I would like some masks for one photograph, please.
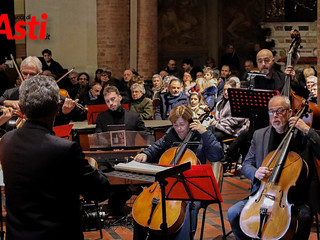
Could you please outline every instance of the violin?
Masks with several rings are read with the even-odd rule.
[[[70,97],[67,90],[63,89],[59,89],[59,91],[60,99],[64,101],[66,97],[67,98],[71,98]],[[58,83],[60,81],[66,76],[74,70],[74,67],[72,68],[66,73],[57,80],[56,79],[56,83]],[[83,111],[86,112],[88,111],[88,109],[82,105],[76,102],[75,103],[76,107],[77,107]]]
[[[260,187],[256,194],[250,196],[241,213],[240,218],[240,226],[243,232],[248,236],[255,239],[263,239],[267,240],[284,238],[286,239],[290,239],[294,236],[297,224],[297,222],[291,209],[292,204],[288,202],[288,194],[291,187],[295,185],[301,173],[305,163],[297,153],[293,152],[288,152],[288,148],[293,134],[293,129],[297,121],[296,121],[290,129],[276,150],[269,153],[263,161],[262,166],[272,170],[272,175],[261,180]],[[299,112],[297,116],[300,118],[307,108],[304,106]]]
[[[148,188],[144,189],[142,193],[136,199],[132,208],[132,214],[135,222],[147,230],[160,235],[162,230],[161,228],[162,220],[162,207],[161,190],[159,182],[155,182]],[[199,160],[196,156],[191,150],[187,149],[187,144],[190,140],[194,132],[190,130],[188,134],[184,140],[179,147],[173,147],[165,151],[162,155],[159,161],[159,164],[166,165],[176,165],[184,163],[189,162],[194,165],[200,164]],[[179,230],[183,223],[185,217],[186,205],[185,201],[166,201],[167,221],[167,226],[168,234],[172,234]]]

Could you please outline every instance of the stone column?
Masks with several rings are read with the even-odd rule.
[[[137,69],[140,75],[141,75],[146,79],[151,79],[153,74],[157,73],[158,45],[158,26],[157,22],[158,18],[157,13],[157,0],[139,0],[138,3],[138,48]]]

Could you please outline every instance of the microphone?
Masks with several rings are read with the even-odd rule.
[[[267,75],[268,74],[257,72],[248,72],[247,74],[251,77],[259,76],[266,77]]]

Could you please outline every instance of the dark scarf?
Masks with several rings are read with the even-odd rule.
[[[177,96],[173,96],[169,93],[167,96],[166,100],[167,108],[167,112],[169,113],[171,111],[173,103],[178,102],[183,95],[183,92],[179,92],[181,93]]]
[[[135,100],[132,100],[132,103],[136,104],[140,104],[145,98],[145,95],[142,95],[139,99]]]

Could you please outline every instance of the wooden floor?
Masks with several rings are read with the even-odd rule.
[[[241,199],[248,196],[249,190],[250,185],[248,179],[242,179],[237,176],[225,176],[223,181],[222,192],[223,202],[222,204],[224,221],[227,234],[231,229],[229,223],[227,219],[227,212],[228,208]],[[209,206],[207,211],[205,225],[204,237],[203,239],[207,240],[218,239],[222,239],[222,231],[218,207],[217,203]],[[133,231],[131,226],[124,226],[108,227],[108,226],[103,229],[103,239],[121,239],[128,240],[133,238]],[[85,232],[85,239],[89,240],[97,239],[101,239],[99,231],[94,231],[92,232]],[[198,217],[198,225],[196,234],[194,239],[200,239],[201,222],[203,210],[200,210]],[[314,223],[310,234],[309,240],[317,240],[316,231],[315,224]],[[227,237],[228,240],[235,239],[232,233]]]

